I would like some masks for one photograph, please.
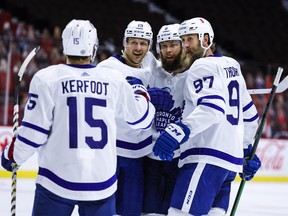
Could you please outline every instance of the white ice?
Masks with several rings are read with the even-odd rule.
[[[246,182],[236,212],[235,216],[288,216],[288,183],[263,183],[250,181],[252,182]],[[17,180],[16,216],[27,216],[31,215],[31,211],[33,203],[35,186],[34,179],[21,179],[21,178]],[[10,205],[11,195],[11,180],[6,178],[0,178],[0,216],[9,216],[11,204]],[[230,210],[234,202],[237,191],[239,187],[240,182],[235,182],[232,186],[231,196],[230,203]],[[78,216],[77,208],[73,211],[73,216]],[[231,214],[229,209],[229,211],[227,215]]]

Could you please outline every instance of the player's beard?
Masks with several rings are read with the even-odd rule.
[[[200,58],[202,58],[205,51],[199,44],[197,47],[198,48],[191,48],[190,52],[188,52],[188,53],[184,51],[183,53],[182,51],[181,60],[181,65],[185,68],[190,68],[190,67],[194,62],[195,61]]]
[[[162,67],[168,72],[172,72],[180,68],[181,66],[181,51],[175,58],[173,61],[169,61],[161,55],[161,57]]]

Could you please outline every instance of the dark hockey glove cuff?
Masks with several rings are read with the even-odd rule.
[[[127,76],[126,79],[129,84],[132,85],[138,84],[143,85],[143,82],[139,79],[135,77],[131,76]]]

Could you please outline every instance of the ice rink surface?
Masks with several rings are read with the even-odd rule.
[[[288,183],[269,183],[255,182],[246,182],[236,213],[236,216],[288,216]],[[27,216],[31,215],[31,211],[33,203],[35,186],[34,179],[17,179],[17,189],[16,210],[17,216]],[[11,180],[8,178],[0,178],[0,216],[10,216],[11,184]],[[234,202],[235,197],[239,187],[240,182],[236,182],[232,184],[232,189],[230,203],[230,209]],[[72,216],[78,216],[77,209],[75,209]],[[230,211],[226,214],[229,215]]]

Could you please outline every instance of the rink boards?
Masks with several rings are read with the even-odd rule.
[[[288,140],[280,139],[264,139],[264,138],[260,140],[256,153],[261,160],[262,165],[259,171],[253,180],[253,181],[270,182],[288,182]],[[24,163],[21,166],[17,173],[17,177],[22,178],[36,178],[38,166],[37,161],[37,153],[36,153]],[[0,126],[0,153],[4,148],[10,141],[13,135],[12,131],[12,127]],[[6,178],[11,177],[11,173],[6,171],[0,166],[0,178]],[[237,177],[237,181],[241,178]]]

